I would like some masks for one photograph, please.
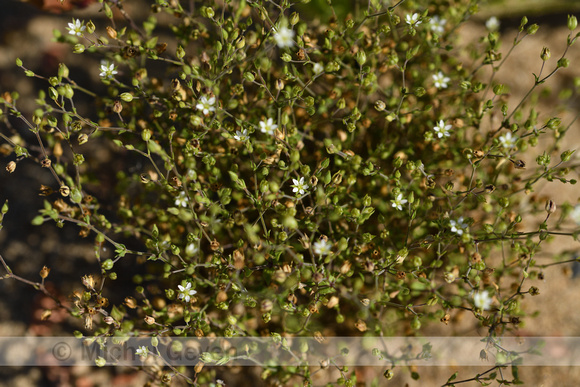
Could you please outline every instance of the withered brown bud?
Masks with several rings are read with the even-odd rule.
[[[53,193],[54,192],[51,187],[45,186],[46,185],[41,185],[40,191],[39,194],[41,196],[47,196]]]
[[[60,194],[64,197],[65,197],[69,196],[70,192],[70,188],[68,186],[64,185],[62,185],[59,189]]]
[[[319,312],[318,307],[316,303],[311,303],[308,307],[310,313],[315,314]]]
[[[122,103],[118,100],[116,100],[113,105],[113,111],[118,114],[121,113],[121,112],[123,109]]]
[[[46,321],[51,317],[52,311],[47,309],[48,310],[44,310],[41,316],[41,321]]]
[[[236,270],[240,270],[244,268],[245,264],[245,258],[244,253],[242,249],[238,249],[233,252],[234,268],[235,266]]]
[[[267,300],[263,300],[261,304],[261,312],[263,313],[271,311],[273,307],[273,303],[271,300],[265,299]]]
[[[212,251],[216,251],[219,250],[220,246],[220,244],[215,238],[210,244],[210,248]]]
[[[512,160],[513,163],[515,168],[518,169],[525,169],[526,165],[526,163],[522,160]]]
[[[117,31],[110,26],[108,26],[106,27],[107,35],[112,39],[116,39],[117,37]]]
[[[106,324],[110,325],[114,323],[115,323],[115,322],[114,318],[110,316],[106,316],[103,320]]]
[[[7,164],[6,169],[9,173],[13,173],[16,167],[16,162],[12,161],[11,161]]]
[[[366,322],[360,319],[358,319],[355,324],[355,326],[360,332],[364,332],[367,330],[367,326]]]
[[[340,273],[343,274],[343,275],[348,273],[351,269],[351,267],[352,265],[350,261],[345,261],[341,267],[340,269]]]
[[[86,275],[81,278],[83,285],[89,289],[94,289],[95,285],[95,281],[92,275]]]
[[[63,153],[61,142],[56,142],[53,148],[53,154],[57,159],[61,157]]]
[[[41,162],[41,166],[45,168],[47,168],[51,167],[51,160],[47,157],[48,158],[44,158]]]
[[[137,306],[137,302],[135,298],[131,297],[126,297],[124,301],[125,305],[131,309],[135,309]]]
[[[490,194],[494,192],[496,188],[493,184],[489,184],[485,186],[484,191],[486,194]]]
[[[87,315],[84,315],[85,328],[88,330],[92,330],[93,326],[93,320],[91,315],[89,314],[85,314]]]
[[[42,279],[46,279],[50,272],[50,268],[46,267],[48,266],[43,266],[43,267],[40,272],[40,275]]]
[[[332,296],[326,305],[327,308],[331,309],[338,305],[339,301],[339,298],[335,296]]]

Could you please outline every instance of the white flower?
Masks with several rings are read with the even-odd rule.
[[[476,292],[473,297],[475,307],[478,309],[483,310],[489,310],[491,306],[492,300],[492,299],[489,295],[488,291],[485,290],[481,292]]]
[[[319,240],[313,244],[313,249],[315,254],[320,255],[327,255],[331,253],[331,244],[326,240]]]
[[[438,89],[445,88],[447,88],[450,78],[446,77],[440,70],[437,74],[432,75],[435,87]]]
[[[196,295],[197,291],[193,289],[191,289],[192,284],[188,281],[185,287],[181,286],[183,285],[178,285],[179,293],[178,297],[179,299],[183,299],[185,302],[189,302],[191,298],[191,296]]]
[[[259,125],[260,127],[260,131],[269,135],[274,135],[275,133],[275,129],[279,126],[275,124],[272,118],[268,118],[268,120],[266,121],[260,121]]]
[[[451,230],[453,232],[454,232],[459,235],[463,235],[464,232],[466,232],[468,228],[468,224],[466,223],[465,222],[463,217],[459,217],[457,221],[453,220],[450,220]]]
[[[143,359],[145,359],[146,358],[148,354],[148,350],[146,346],[140,346],[140,347],[136,349],[135,353]]]
[[[197,109],[202,111],[204,115],[208,115],[210,111],[211,112],[215,111],[215,107],[214,106],[216,102],[215,96],[208,99],[205,95],[201,96],[196,106]]]
[[[290,29],[285,26],[283,26],[278,29],[278,31],[274,33],[274,39],[279,48],[291,47],[295,44],[293,40],[295,33],[294,31]]]
[[[412,26],[416,26],[422,23],[419,20],[419,14],[415,13],[413,13],[413,15],[408,14],[405,16],[405,20],[408,25]]]
[[[396,208],[400,211],[404,210],[403,209],[403,205],[407,203],[408,201],[405,199],[403,199],[403,196],[400,192],[393,201],[391,199],[392,207]]]
[[[439,139],[440,138],[445,137],[449,137],[450,135],[449,131],[452,127],[452,125],[445,125],[445,122],[442,120],[440,120],[437,125],[433,129],[436,133]]]
[[[179,207],[187,207],[188,203],[188,199],[186,193],[182,191],[182,192],[178,193],[180,194],[176,197],[175,201],[175,205]]]
[[[83,35],[83,31],[87,28],[84,26],[84,22],[82,22],[78,19],[73,19],[73,23],[68,23],[68,27],[65,29],[69,30],[69,34],[74,35],[81,37]]]
[[[576,205],[573,210],[570,214],[571,218],[579,225],[580,225],[580,204],[578,205]]]
[[[430,21],[430,29],[435,33],[439,34],[443,34],[444,32],[444,28],[446,24],[446,19],[440,19],[439,16],[433,16]]]
[[[119,72],[116,71],[116,67],[113,63],[103,62],[100,67],[101,73],[98,75],[103,78],[108,78],[106,79],[114,78],[112,77]]]
[[[492,16],[487,20],[485,24],[487,29],[492,32],[497,30],[498,28],[499,30],[500,23],[496,16]]]
[[[246,129],[244,129],[241,131],[238,130],[234,136],[235,139],[239,141],[244,142],[248,140],[249,138],[248,133]]]
[[[304,181],[304,177],[302,177],[298,180],[296,179],[292,179],[293,183],[294,184],[290,186],[293,187],[293,192],[298,194],[299,195],[303,195],[309,187]]]
[[[512,148],[516,145],[517,141],[517,138],[512,137],[512,134],[513,133],[509,132],[504,135],[499,137],[499,141],[503,148],[508,149]]]
[[[192,243],[191,243],[187,245],[185,249],[185,254],[190,257],[191,257],[197,254],[199,250],[199,249],[196,244]]]
[[[324,66],[320,63],[316,62],[318,63],[314,63],[313,67],[313,71],[316,76],[324,71]]]

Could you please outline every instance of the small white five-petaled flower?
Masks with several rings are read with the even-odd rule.
[[[294,31],[290,29],[285,26],[281,26],[274,34],[274,39],[279,48],[291,47],[295,44],[293,40],[295,33]]]
[[[442,19],[438,16],[433,16],[430,21],[429,23],[431,31],[439,35],[444,33],[444,28],[446,24],[446,19]]]
[[[180,194],[176,197],[175,201],[175,205],[179,207],[187,207],[188,203],[188,199],[186,193],[182,191],[182,192],[178,193]]]
[[[279,126],[275,124],[272,118],[268,118],[267,121],[260,121],[259,125],[260,127],[260,131],[269,135],[274,135],[275,133],[275,129]]]
[[[186,286],[178,285],[179,292],[178,297],[179,299],[183,299],[185,302],[189,302],[192,296],[196,294],[197,292],[196,290],[192,289],[191,288],[192,284],[189,282],[187,282]]]
[[[447,88],[450,78],[446,77],[440,70],[437,74],[432,75],[435,87],[438,89]]]
[[[580,204],[579,204],[577,205],[576,205],[570,214],[570,216],[574,222],[576,222],[579,226],[580,224]]]
[[[192,243],[190,243],[186,246],[185,250],[185,254],[190,257],[191,257],[197,254],[199,250],[196,244]]]
[[[299,195],[303,195],[309,187],[304,181],[304,177],[302,177],[298,180],[296,179],[292,179],[293,183],[294,184],[290,186],[293,187],[293,192],[298,194]]]
[[[415,13],[411,14],[413,15],[408,14],[405,16],[405,20],[408,25],[412,26],[416,26],[422,23],[421,22],[419,19],[419,14]]]
[[[100,72],[100,77],[108,79],[113,78],[114,75],[118,73],[116,70],[116,67],[113,63],[103,62],[100,67],[101,73]]]
[[[517,142],[517,138],[512,137],[512,134],[513,133],[509,132],[499,137],[499,141],[503,148],[507,149],[511,149],[515,146]]]
[[[82,22],[78,19],[73,19],[73,23],[68,23],[68,27],[66,28],[69,32],[69,34],[74,35],[81,37],[83,35],[83,31],[87,28],[84,26],[84,22]]]
[[[234,136],[235,139],[239,141],[244,142],[248,140],[249,139],[248,132],[246,129],[241,130],[243,131],[236,131],[236,133]]]
[[[492,16],[487,20],[485,24],[487,29],[492,32],[497,30],[498,28],[499,30],[500,23],[496,16]]]
[[[216,102],[216,98],[212,96],[208,100],[207,96],[203,95],[204,96],[201,96],[196,106],[197,110],[201,110],[204,115],[208,115],[210,111],[211,112],[215,111],[215,107],[214,106]]]
[[[323,239],[321,239],[314,243],[313,246],[314,253],[318,255],[327,255],[331,253],[331,245],[327,240]]]
[[[465,222],[463,217],[458,217],[457,221],[453,220],[450,220],[451,230],[453,232],[461,236],[465,232],[466,232],[468,228],[468,224]]]
[[[405,199],[403,199],[403,196],[400,192],[395,198],[394,200],[391,200],[392,206],[393,207],[400,211],[404,210],[403,209],[403,205],[407,203],[408,201]]]
[[[148,350],[146,346],[140,346],[140,347],[136,349],[135,353],[143,359],[145,359],[146,358],[148,354]]]
[[[440,120],[437,125],[433,129],[436,133],[439,139],[440,138],[445,137],[449,137],[450,135],[449,131],[452,127],[452,125],[445,125],[445,122],[442,120]]]
[[[320,63],[316,62],[318,63],[314,63],[313,67],[313,71],[315,75],[321,74],[324,70],[324,66]]]
[[[485,290],[480,292],[476,292],[473,297],[475,307],[478,309],[483,310],[489,310],[491,306],[492,300],[492,299],[489,295],[488,291]]]

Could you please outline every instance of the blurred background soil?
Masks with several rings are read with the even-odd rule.
[[[52,267],[48,284],[65,302],[69,293],[81,286],[80,276],[99,271],[94,258],[93,241],[79,238],[77,228],[70,225],[58,230],[52,223],[33,228],[30,222],[44,202],[37,190],[41,185],[53,182],[49,172],[30,161],[18,162],[17,173],[9,174],[4,168],[14,156],[1,156],[0,161],[0,201],[9,200],[10,206],[0,237],[0,253],[16,274],[33,281],[39,280],[39,272],[43,265]],[[17,90],[22,97],[18,105],[27,114],[34,110],[34,99],[40,89],[47,89],[44,81],[26,77],[15,64],[16,57],[22,59],[25,66],[43,76],[55,75],[60,62],[67,63],[75,80],[93,88],[102,87],[98,78],[98,62],[83,62],[83,56],[72,54],[69,47],[52,42],[52,29],[63,31],[72,18],[91,19],[98,25],[106,25],[98,4],[83,1],[67,10],[61,10],[57,1],[35,1],[35,5],[14,0],[0,0],[0,93]],[[580,336],[580,279],[574,277],[575,268],[568,264],[551,267],[544,271],[544,280],[530,281],[529,285],[539,286],[541,295],[524,300],[524,308],[530,313],[540,311],[539,317],[525,319],[520,328],[521,334],[535,336]],[[40,321],[43,310],[54,308],[54,302],[28,286],[12,280],[1,280],[0,285],[0,336],[43,335],[70,335],[81,323],[70,319],[64,313],[55,309],[49,321]],[[540,53],[542,47],[550,47],[553,66],[566,45],[566,10],[555,14],[544,13],[530,17],[530,23],[538,23],[541,27],[537,35],[527,38],[521,43],[496,76],[496,80],[510,86],[509,106],[515,106],[533,84],[533,73],[538,73],[541,66]],[[102,386],[117,385],[143,385],[147,375],[131,370],[87,368],[0,368],[0,385],[13,386],[48,385]],[[395,378],[387,383],[382,376],[384,369],[362,368],[356,371],[362,386],[369,385],[374,376],[379,376],[379,385],[435,386],[443,384],[452,373],[459,370],[458,381],[489,369],[483,363],[481,367],[433,367],[418,369],[422,379],[412,380],[409,369],[395,368]],[[555,113],[558,91],[571,87],[574,77],[580,76],[580,51],[577,44],[569,53],[571,66],[555,75],[544,88],[546,92],[539,102],[540,122],[554,115],[561,117],[563,123],[570,123],[579,110],[580,100],[574,97],[565,111]],[[576,386],[580,377],[580,367],[522,367],[519,374],[528,386]],[[578,188],[555,182],[534,193],[542,198],[550,198],[558,204],[567,201],[576,205],[580,195]],[[486,330],[471,323],[461,323],[461,315],[454,315],[455,323],[428,331],[432,335],[484,335]],[[500,18],[502,9],[506,11],[501,19],[503,44],[502,52],[507,52],[514,38],[521,16],[501,7],[493,10]],[[484,21],[491,13],[483,7],[483,16],[464,25],[459,31],[460,45],[469,46],[485,34]],[[553,256],[563,251],[579,251],[580,244],[567,237],[559,237],[535,257],[539,263],[552,263]],[[576,122],[572,127],[565,145],[567,149],[580,148],[580,126]],[[148,5],[142,1],[124,1],[126,11],[137,18]],[[91,150],[100,163],[112,163],[112,152],[105,148]],[[534,165],[535,152],[541,153],[541,146],[525,155],[527,165]],[[233,380],[236,374],[232,373],[223,377],[230,386],[247,384]],[[78,109],[91,109],[90,101],[81,101]],[[320,372],[320,381],[327,381],[331,373]],[[580,179],[578,171],[573,171],[568,178]],[[472,381],[461,386],[480,385]],[[100,191],[108,190],[106,180]]]

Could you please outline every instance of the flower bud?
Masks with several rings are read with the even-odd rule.
[[[126,102],[131,102],[133,99],[133,95],[131,93],[125,92],[120,95],[121,100],[122,100]]]
[[[74,53],[79,54],[84,52],[85,50],[85,46],[82,44],[75,44],[73,50]]]
[[[291,14],[290,19],[290,23],[292,26],[296,25],[299,21],[299,14],[296,12],[295,12]]]
[[[68,78],[69,74],[69,70],[67,66],[63,63],[59,63],[58,74],[59,77],[64,78]]]
[[[576,29],[578,23],[577,20],[576,16],[572,15],[568,15],[568,17],[567,26],[570,31],[572,31],[575,29]]]
[[[361,50],[362,51],[360,51],[356,53],[355,58],[359,65],[361,66],[365,64],[367,59],[365,52]]]
[[[526,33],[529,35],[533,35],[538,31],[539,27],[537,24],[532,24],[527,28]]]
[[[152,135],[151,131],[147,129],[144,129],[142,133],[142,137],[143,141],[147,142],[151,139],[151,135]]]
[[[570,62],[571,61],[567,58],[562,58],[558,60],[557,65],[560,68],[567,68],[569,66]]]
[[[96,28],[93,22],[91,21],[89,21],[86,25],[87,32],[90,34],[93,34]]]
[[[150,316],[146,316],[144,319],[145,323],[149,325],[153,325],[155,322],[155,318]]]
[[[555,203],[550,199],[551,200],[548,200],[546,204],[545,209],[548,214],[551,214],[555,212],[557,207]]]
[[[185,55],[185,53],[184,49],[180,46],[179,46],[176,51],[176,55],[178,59],[182,59]]]
[[[549,48],[545,47],[542,50],[541,54],[541,58],[543,61],[547,61],[551,56],[551,53]]]

